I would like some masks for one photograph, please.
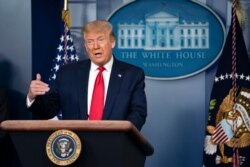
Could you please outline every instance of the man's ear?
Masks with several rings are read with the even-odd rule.
[[[116,47],[115,46],[116,41],[114,39],[112,43],[112,48]]]

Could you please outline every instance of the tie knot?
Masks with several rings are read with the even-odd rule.
[[[102,66],[99,66],[98,69],[101,73],[102,72],[106,69]]]

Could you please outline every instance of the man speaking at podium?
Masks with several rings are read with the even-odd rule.
[[[40,118],[45,119],[53,118],[60,110],[62,113],[62,119],[67,120],[127,120],[133,123],[138,130],[140,130],[145,122],[147,114],[147,104],[145,92],[145,75],[143,70],[138,67],[120,61],[115,58],[112,53],[112,50],[115,46],[115,38],[112,26],[108,21],[102,20],[98,20],[87,23],[82,29],[84,44],[89,57],[89,59],[62,66],[57,73],[57,77],[55,83],[51,88],[41,80],[40,74],[36,74],[36,79],[31,82],[28,93],[27,100],[27,105],[29,110]]]

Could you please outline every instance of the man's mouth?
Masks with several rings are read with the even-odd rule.
[[[98,53],[93,54],[98,57],[102,55],[102,53],[98,52]]]

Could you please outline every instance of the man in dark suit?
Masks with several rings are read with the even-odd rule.
[[[0,166],[5,167],[9,167],[11,162],[11,158],[10,151],[11,150],[10,143],[10,139],[9,137],[5,132],[0,129]],[[0,123],[3,121],[8,119],[9,114],[8,105],[8,97],[6,88],[0,87]]]
[[[104,104],[100,118],[102,120],[126,120],[130,121],[140,130],[145,122],[147,114],[147,105],[145,91],[145,75],[142,69],[118,60],[112,55],[112,50],[115,46],[115,38],[111,24],[104,20],[96,20],[85,25],[82,30],[83,32],[83,38],[85,47],[88,53],[89,59],[62,66],[57,73],[57,78],[53,87],[49,88],[47,84],[41,81],[41,75],[37,74],[36,79],[31,82],[28,94],[27,103],[29,110],[45,119],[52,118],[57,114],[59,110],[62,112],[62,119],[72,120],[75,119],[80,119],[85,120],[90,119],[92,114],[91,107],[97,105],[92,105],[92,95],[95,88],[95,79],[98,74],[98,68],[100,67],[104,68],[102,75],[104,79]]]
[[[8,101],[7,90],[1,87],[0,88],[0,123],[8,118],[8,113],[9,115],[8,108]],[[4,135],[4,133],[0,133],[0,140]]]

